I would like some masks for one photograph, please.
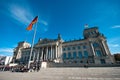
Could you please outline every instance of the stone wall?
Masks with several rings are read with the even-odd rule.
[[[47,67],[85,67],[87,65],[89,67],[120,67],[120,64],[86,64],[74,63],[70,64],[66,63],[54,63],[50,62],[52,63],[47,63]]]

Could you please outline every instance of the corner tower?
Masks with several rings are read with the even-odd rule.
[[[98,27],[94,27],[90,28],[86,28],[83,33],[84,37],[84,39],[88,41],[91,49],[90,48],[92,55],[93,53],[94,62],[97,64],[105,64],[105,63],[109,64],[114,63],[114,61],[111,55],[110,51],[108,47],[106,38],[103,34],[98,31]]]
[[[97,27],[92,27],[94,28],[86,28],[83,33],[84,37],[84,39],[93,38],[95,38],[99,36],[100,34]]]

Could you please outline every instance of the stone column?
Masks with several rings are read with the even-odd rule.
[[[44,59],[43,60],[47,59],[46,58],[45,54],[46,56],[45,49],[44,47],[43,53]]]
[[[59,54],[58,58],[60,59],[61,62],[62,60],[62,53],[63,55],[62,50],[62,45],[61,43],[58,47],[58,56]]]
[[[36,53],[37,52],[33,51],[33,61],[35,61],[35,57]]]
[[[57,58],[56,57],[56,48],[57,47],[53,46],[53,59]]]
[[[41,57],[41,61],[43,61],[43,47],[41,50],[42,54]]]
[[[60,46],[57,47],[58,58],[60,58],[60,57],[62,53],[62,47]]]
[[[54,53],[53,57],[54,55],[53,59],[57,58],[56,57],[56,47],[54,47]]]
[[[48,60],[48,45],[46,48],[46,60]]]
[[[51,46],[51,54],[50,52],[51,59],[52,61],[52,44]]]
[[[40,49],[38,47],[37,59],[38,62],[39,60],[39,55],[40,57],[39,53]]]
[[[90,44],[92,48],[93,55],[96,56],[94,48],[91,42],[90,43]]]
[[[54,59],[55,55],[55,50],[53,45],[52,50],[52,59]]]
[[[102,44],[105,50],[106,55],[108,55],[108,53],[105,45],[103,41],[102,40]]]
[[[50,59],[50,48],[48,46],[48,59]]]
[[[57,45],[55,46],[55,50],[56,52],[55,53],[56,57],[55,57],[57,60],[58,54],[57,50],[58,51],[57,49]]]
[[[50,46],[48,52],[49,50],[49,61],[51,58],[51,48]]]
[[[59,49],[57,45],[57,58],[59,58]]]
[[[46,59],[46,49],[45,47],[43,52],[44,58],[45,61]]]
[[[104,47],[102,41],[99,42],[101,48],[102,54],[102,56],[106,56],[107,55]]]

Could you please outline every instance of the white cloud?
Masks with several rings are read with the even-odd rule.
[[[0,56],[12,56],[13,54],[13,48],[0,48]]]
[[[120,45],[118,44],[107,44],[111,47],[119,47]]]
[[[110,28],[120,28],[120,25],[115,25]]]
[[[45,21],[41,20],[40,19],[40,23],[44,24],[46,26],[49,24]]]
[[[33,14],[37,12],[33,12],[36,10],[32,10],[34,9],[29,5],[29,2],[24,1],[24,3],[20,5],[21,4],[15,3],[17,4],[11,3],[10,3],[6,5],[4,5],[4,10],[3,8],[0,12],[7,16],[13,18],[10,20],[14,19],[15,21],[13,22],[17,23],[21,23],[25,25],[27,28],[27,24],[28,26],[32,20],[33,20],[35,16],[38,16]],[[38,20],[40,20],[38,22],[46,26],[49,24],[45,21],[39,18]],[[39,14],[38,11],[37,13]]]
[[[120,52],[120,37],[116,37],[114,38],[108,39],[108,45],[110,50],[112,54],[115,53],[116,53]]]
[[[110,51],[112,54],[120,52],[120,44],[108,44]]]
[[[47,32],[49,28],[48,23],[47,22],[43,20],[39,20],[38,23],[37,31],[41,33],[39,34]]]
[[[13,52],[13,48],[0,48],[0,52],[4,52],[9,53]]]
[[[19,2],[19,1],[15,3],[15,1],[13,2],[12,0],[11,2],[4,4],[3,5],[3,9],[0,10],[0,11],[2,14],[12,18],[11,20],[14,20],[12,19],[17,20],[13,22],[17,23],[19,23],[17,22],[22,23],[28,25],[34,17],[33,12],[31,6],[30,6],[28,1],[24,1],[24,3],[20,4],[18,4],[22,1]]]
[[[29,24],[31,21],[32,18],[33,20],[32,12],[29,10],[20,6],[16,5],[10,5],[9,12],[10,12],[10,16],[16,20],[25,24]]]
[[[114,44],[120,43],[120,37],[116,37],[108,39],[108,42],[111,44],[115,43]]]
[[[10,15],[11,17],[18,21],[23,23],[24,24],[29,25],[32,20],[33,20],[35,16],[34,17],[32,11],[26,8],[21,7],[17,5],[11,5],[9,10],[11,14]],[[45,25],[46,26],[49,24],[45,21],[41,19],[37,19],[40,20],[38,22]]]
[[[119,47],[119,44],[114,44],[113,47]]]

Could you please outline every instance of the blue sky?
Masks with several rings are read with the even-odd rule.
[[[120,0],[0,0],[0,42],[1,40],[0,49],[0,55],[12,56],[13,54],[13,48],[15,48],[20,41],[25,41],[25,40],[30,43],[32,42],[33,30],[31,31],[26,31],[26,28],[35,16],[38,15],[39,17],[37,27],[38,25],[37,32],[35,42],[36,43],[37,42],[39,38],[57,38],[57,34],[59,33],[61,34],[63,39],[66,40],[71,40],[76,39],[83,38],[83,35],[84,25],[88,23],[89,27],[97,26],[99,27],[99,31],[104,34],[107,38],[107,42],[109,46],[110,50],[112,54],[115,53],[120,52],[120,34],[119,36],[120,30],[120,4],[119,6]]]

